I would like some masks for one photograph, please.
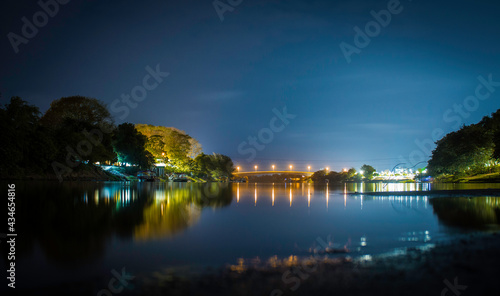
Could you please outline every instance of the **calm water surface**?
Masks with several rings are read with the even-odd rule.
[[[420,197],[379,197],[346,194],[351,192],[446,189],[500,188],[499,184],[446,184],[438,185],[418,184],[351,184],[334,186],[301,184],[230,184],[91,182],[39,183],[17,183],[17,285],[33,287],[85,280],[100,277],[109,278],[111,269],[121,270],[124,266],[130,274],[147,274],[171,268],[188,266],[192,268],[236,264],[239,259],[259,258],[264,262],[272,257],[284,258],[291,255],[308,256],[315,250],[323,250],[325,243],[334,248],[348,248],[353,256],[382,253],[409,246],[420,246],[451,238],[455,235],[470,231],[494,229],[498,227],[500,199],[493,197],[477,197],[431,198],[424,195]],[[1,263],[5,268],[5,257]]]

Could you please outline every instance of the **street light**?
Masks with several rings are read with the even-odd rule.
[[[255,168],[255,171],[257,171],[258,166],[256,164],[254,168]]]
[[[310,171],[311,167],[312,166],[308,166],[308,171]]]
[[[326,167],[326,171],[329,172],[329,167]]]
[[[292,165],[289,166],[290,168],[291,171],[293,167]]]
[[[272,165],[272,169],[274,172],[275,166],[275,165]]]
[[[237,169],[238,173],[240,171],[240,167],[238,165]]]

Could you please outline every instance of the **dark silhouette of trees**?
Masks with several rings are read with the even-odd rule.
[[[495,164],[500,158],[500,108],[491,117],[485,116],[479,123],[461,127],[458,131],[450,132],[441,139],[436,142],[436,146],[428,163],[428,168],[431,174],[435,175],[450,174],[462,174],[485,173],[491,171]]]
[[[29,172],[39,172],[44,170],[49,166],[51,157],[54,157],[56,150],[55,146],[46,129],[39,124],[41,114],[37,106],[30,105],[19,97],[12,97],[9,104],[5,104],[5,108],[0,108],[0,128],[2,131],[2,144],[0,147],[0,176],[7,176],[24,174],[29,167]]]
[[[105,104],[98,99],[80,96],[72,96],[70,97],[65,97],[55,100],[51,103],[50,107],[41,119],[41,123],[46,126],[56,129],[60,128],[65,122],[68,119],[78,122],[84,122],[90,125],[98,127],[102,129],[109,129],[113,124],[113,119]]]
[[[216,154],[208,155],[201,153],[195,158],[194,163],[193,169],[199,177],[206,178],[210,180],[222,181],[226,181],[230,179],[235,169],[232,160],[227,156],[220,154]]]
[[[117,155],[118,161],[124,163],[138,164],[142,168],[150,168],[154,162],[153,156],[145,149],[147,140],[146,136],[137,131],[133,123],[124,123],[116,127],[118,128],[114,131],[113,140],[113,148]]]

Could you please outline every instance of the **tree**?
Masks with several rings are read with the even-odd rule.
[[[231,178],[234,171],[234,165],[231,159],[227,156],[221,154],[217,154],[207,155],[202,153],[195,158],[194,163],[195,170],[199,177],[206,178],[210,180],[222,181],[226,181]]]
[[[96,127],[100,127],[102,129],[112,129],[113,123],[113,119],[105,104],[102,102],[94,98],[79,96],[73,96],[69,97],[64,97],[56,100],[51,103],[50,107],[41,119],[41,123],[47,126],[55,129],[60,128],[67,118],[79,122],[84,122]]]
[[[363,171],[363,175],[366,179],[371,180],[373,178],[373,174],[377,171],[372,166],[364,164],[361,168],[361,171]]]
[[[146,148],[154,157],[156,159],[167,160],[167,170],[178,172],[187,172],[191,170],[194,160],[201,152],[201,146],[197,140],[191,137],[184,132],[180,130],[170,127],[157,126],[142,124],[136,124],[137,130],[148,137]]]
[[[147,137],[137,131],[134,125],[130,123],[124,123],[119,125],[115,131],[113,137],[113,148],[117,155],[119,162],[125,163],[129,163],[138,165],[142,168],[149,168],[154,162],[153,156],[146,149]]]
[[[3,135],[3,142],[0,148],[0,171],[1,175],[20,173],[26,168],[30,168],[30,172],[34,172],[38,169],[43,170],[48,166],[48,161],[53,158],[56,150],[51,139],[45,130],[39,124],[40,112],[37,106],[30,105],[19,97],[12,97],[9,104],[5,104],[5,108],[0,108],[0,125]]]
[[[347,177],[348,179],[353,178],[356,174],[357,172],[355,168],[350,168],[347,173]]]
[[[311,179],[315,182],[321,183],[322,182],[324,183],[327,178],[326,175],[326,170],[321,170],[314,172],[312,176],[311,175]]]
[[[57,158],[62,162],[66,159],[69,151],[73,151],[71,158],[73,162],[81,162],[88,161],[91,163],[112,160],[116,157],[111,144],[112,132],[114,128],[112,117],[104,104],[97,99],[78,96],[60,98],[52,102],[50,107],[40,120],[41,125],[50,130],[54,139],[58,152]],[[89,138],[89,134],[95,135]]]
[[[464,174],[467,172],[475,172],[480,173],[487,170],[486,166],[495,156],[495,136],[498,132],[498,125],[496,118],[485,117],[478,123],[467,126],[463,126],[457,131],[449,133],[436,142],[436,148],[433,150],[431,158],[428,163],[428,167],[431,174],[437,175],[444,174]]]

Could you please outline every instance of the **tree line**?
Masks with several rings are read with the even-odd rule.
[[[366,181],[372,180],[377,170],[371,165],[364,164],[359,172],[355,168],[351,168],[340,172],[323,170],[316,171],[311,177],[312,182],[321,183],[327,182],[330,183],[357,182]]]
[[[458,130],[447,134],[441,139],[436,142],[436,147],[432,152],[431,158],[428,162],[428,170],[433,176],[450,175],[467,175],[492,172],[497,170],[498,161],[500,158],[500,109],[490,116],[484,116],[479,123],[463,126]]]
[[[3,143],[0,149],[0,176],[4,178],[9,177],[27,177],[31,175],[54,175],[61,177],[73,171],[97,164],[109,164],[129,165],[142,169],[148,169],[158,162],[164,163],[167,172],[188,173],[211,180],[227,180],[235,169],[230,158],[221,154],[206,155],[202,153],[202,147],[198,141],[182,131],[171,127],[154,126],[142,124],[123,123],[117,126],[105,104],[98,99],[79,96],[71,96],[54,100],[47,111],[42,115],[39,108],[18,97],[12,97],[9,103],[0,108],[0,126],[3,133]]]

